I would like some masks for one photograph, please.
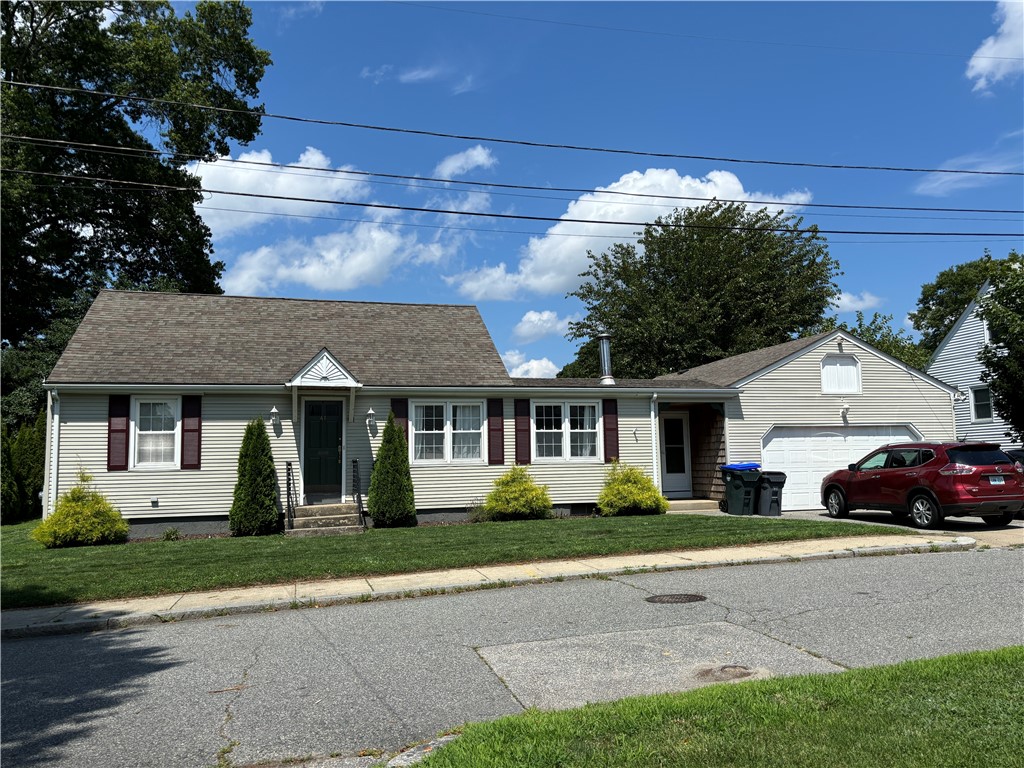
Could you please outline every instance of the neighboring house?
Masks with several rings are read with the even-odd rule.
[[[516,463],[529,464],[536,481],[548,485],[555,505],[593,505],[602,485],[607,463],[618,457],[652,475],[670,498],[714,497],[719,465],[725,459],[724,408],[738,393],[734,388],[632,381],[510,379],[476,307],[278,299],[143,292],[102,291],[45,383],[49,406],[45,509],[49,515],[59,494],[73,485],[81,468],[133,524],[204,518],[222,525],[231,506],[240,443],[247,421],[260,416],[268,425],[283,505],[290,476],[300,504],[352,499],[355,459],[358,463],[363,494],[388,412],[393,411],[407,435],[417,508],[421,513],[465,511],[491,491],[494,480]]]
[[[987,325],[978,312],[978,301],[990,291],[990,285],[986,282],[958,319],[932,356],[927,369],[929,374],[951,385],[959,391],[954,402],[956,439],[999,442],[1003,448],[1020,448],[1022,444],[1009,441],[1006,434],[1010,426],[994,411],[991,390],[980,378],[985,369],[978,357],[979,352],[989,341]]]
[[[728,387],[741,390],[739,397],[725,402],[726,434],[729,461],[757,461],[764,469],[781,471],[788,475],[782,498],[784,510],[821,508],[820,484],[825,474],[854,462],[882,444],[918,440],[944,440],[953,439],[952,388],[938,380],[899,361],[840,329],[709,363],[682,373],[659,377],[655,382],[687,386],[697,381],[704,387]]]

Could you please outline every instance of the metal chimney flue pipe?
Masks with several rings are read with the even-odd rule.
[[[597,336],[599,347],[600,373],[600,383],[603,385],[614,385],[615,381],[612,375],[610,342],[611,336],[607,332],[603,332]]]

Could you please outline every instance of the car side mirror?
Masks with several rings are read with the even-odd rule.
[[[848,466],[848,470],[852,472],[857,471],[857,465],[855,464],[849,464]]]

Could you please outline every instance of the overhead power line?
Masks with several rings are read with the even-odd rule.
[[[737,203],[742,204],[812,208],[950,213],[1024,214],[1024,209],[982,209],[910,206],[890,206],[857,204],[799,203],[776,200],[734,199],[635,192],[591,188],[542,186],[462,180],[305,165],[221,157],[215,162],[269,169],[278,169],[285,173],[300,171],[405,180],[413,183],[400,186],[444,189],[440,187],[426,187],[423,182],[497,189],[506,189],[600,195],[661,200]],[[0,138],[15,142],[51,146],[69,146],[81,151],[111,154],[130,154],[156,156],[171,156],[183,159],[205,162],[205,156],[186,153],[176,153],[164,150],[126,147],[20,135],[0,134]],[[546,199],[571,200],[576,198],[550,197]]]
[[[457,140],[598,153],[743,164],[846,170],[978,175],[991,176],[1024,176],[1024,171],[1003,171],[968,169],[946,169],[848,164],[836,164],[758,159],[747,159],[578,145],[451,133],[418,129],[295,116],[275,113],[217,107],[188,102],[119,94],[98,90],[5,80],[1,85],[51,90],[68,93],[78,93],[107,98],[191,108],[230,114],[246,114],[294,122],[377,131],[382,132],[453,139]]]
[[[14,169],[10,169],[6,172],[24,175],[118,184],[144,189],[159,189],[193,193],[197,191],[238,197],[376,209],[512,220],[645,227],[652,223],[643,221],[615,221],[588,219],[455,210],[377,203],[325,199],[212,189],[201,187],[197,188],[105,178]],[[827,230],[814,227],[818,234],[911,236],[934,237],[1024,237],[1024,233],[990,232],[928,232],[844,230]],[[715,225],[661,223],[664,227],[740,231],[761,231],[792,232],[792,227],[738,227]]]

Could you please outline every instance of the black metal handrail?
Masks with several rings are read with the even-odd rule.
[[[352,459],[352,490],[353,498],[356,504],[357,510],[359,516],[360,524],[365,528],[366,524],[364,507],[361,484],[361,479],[358,459]]]
[[[286,461],[286,528],[290,530],[294,528],[294,515],[297,504],[297,493],[293,469],[293,465],[291,461]]]

